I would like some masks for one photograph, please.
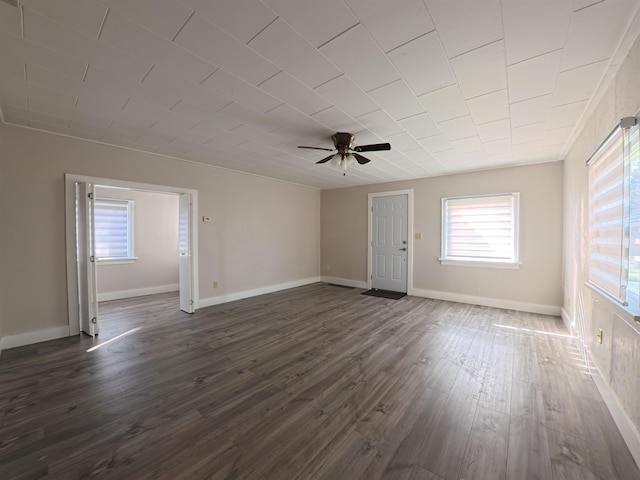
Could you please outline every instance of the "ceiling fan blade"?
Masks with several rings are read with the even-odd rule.
[[[334,149],[318,147],[299,146],[298,146],[298,148],[311,149],[320,150],[329,151],[333,151]]]
[[[391,148],[390,144],[388,143],[382,143],[378,144],[374,144],[358,146],[353,148],[354,151],[359,152],[379,151],[386,150],[390,150]]]
[[[322,160],[316,162],[316,164],[320,164],[325,163],[332,159],[334,156],[335,155],[331,155],[327,157],[322,159]]]
[[[370,162],[370,159],[367,158],[357,153],[352,153],[352,154],[356,159],[358,163],[362,165]]]

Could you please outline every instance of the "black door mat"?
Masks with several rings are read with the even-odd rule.
[[[390,299],[397,300],[407,295],[403,292],[398,292],[376,289],[366,291],[361,293],[364,295],[379,297]]]

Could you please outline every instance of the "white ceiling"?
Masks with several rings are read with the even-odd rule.
[[[444,0],[20,0],[19,8],[0,2],[0,106],[4,122],[257,174],[321,188],[329,188],[422,177],[511,165],[562,160],[594,99],[612,77],[639,30],[636,16],[640,0]],[[348,169],[346,176],[329,164],[315,165],[327,152],[297,149],[298,145],[333,147],[330,137],[336,130],[356,133],[356,145],[390,141],[393,150],[366,154],[373,162]]]

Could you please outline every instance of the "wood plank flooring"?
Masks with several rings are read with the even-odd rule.
[[[5,351],[0,358],[0,479],[255,479],[408,480],[581,479],[640,480],[640,473],[559,318],[413,297],[391,300],[361,295],[362,290],[316,284],[203,309],[191,316],[178,311],[178,296],[170,294],[101,303],[101,347],[87,353],[94,344],[89,337],[73,337]]]

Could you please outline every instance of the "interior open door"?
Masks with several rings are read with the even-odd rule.
[[[78,298],[80,331],[93,337],[98,334],[97,274],[96,269],[94,225],[94,185],[86,182],[76,182],[76,237],[78,284]]]
[[[192,279],[193,271],[193,260],[191,248],[192,241],[191,237],[193,233],[192,218],[192,201],[191,194],[187,193],[182,193],[179,198],[179,277],[180,299],[180,309],[187,313],[194,313],[195,310],[194,305],[192,287],[193,283]]]

